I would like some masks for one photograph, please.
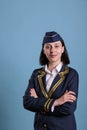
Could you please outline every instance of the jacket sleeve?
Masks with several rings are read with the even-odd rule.
[[[28,86],[23,97],[23,104],[24,108],[33,112],[43,112],[45,108],[45,104],[47,104],[49,102],[53,102],[53,99],[48,99],[43,96],[41,97],[35,98],[30,96],[30,89],[33,88],[35,89],[35,81],[36,77],[35,72],[33,72],[31,78],[29,80]]]
[[[77,100],[76,99],[76,101],[72,103],[73,102],[67,102],[62,105],[55,107],[53,114],[58,115],[58,116],[61,115],[68,115],[74,113],[74,112],[76,109],[77,104]],[[79,81],[78,73],[74,70],[75,71],[72,70],[68,76],[68,78],[67,76],[68,80],[67,87],[68,91],[72,91],[75,92],[76,96],[76,97],[78,100],[78,81],[79,83],[78,79]]]

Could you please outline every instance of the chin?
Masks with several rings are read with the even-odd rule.
[[[51,63],[56,62],[58,61],[56,60],[52,59],[54,60],[50,60]]]

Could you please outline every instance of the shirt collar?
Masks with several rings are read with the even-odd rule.
[[[63,65],[63,64],[61,61],[60,64],[56,66],[56,69],[59,73],[61,69]]]
[[[61,61],[60,64],[59,64],[52,70],[58,71],[56,72],[60,72],[61,68],[62,68],[63,64]],[[46,64],[45,66],[45,70],[47,73],[51,73],[48,69]]]

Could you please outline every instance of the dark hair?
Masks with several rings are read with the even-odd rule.
[[[68,54],[64,41],[61,41],[62,45],[63,47],[64,45],[64,52],[62,54],[61,61],[64,62],[62,63],[66,65],[70,63],[69,55]],[[42,44],[42,49],[40,54],[39,61],[40,65],[45,65],[49,63],[49,62],[45,55],[43,51],[44,44]]]

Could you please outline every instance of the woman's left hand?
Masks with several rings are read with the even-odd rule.
[[[35,97],[33,98],[38,98],[38,97],[34,88],[31,88],[30,91],[30,96]]]

